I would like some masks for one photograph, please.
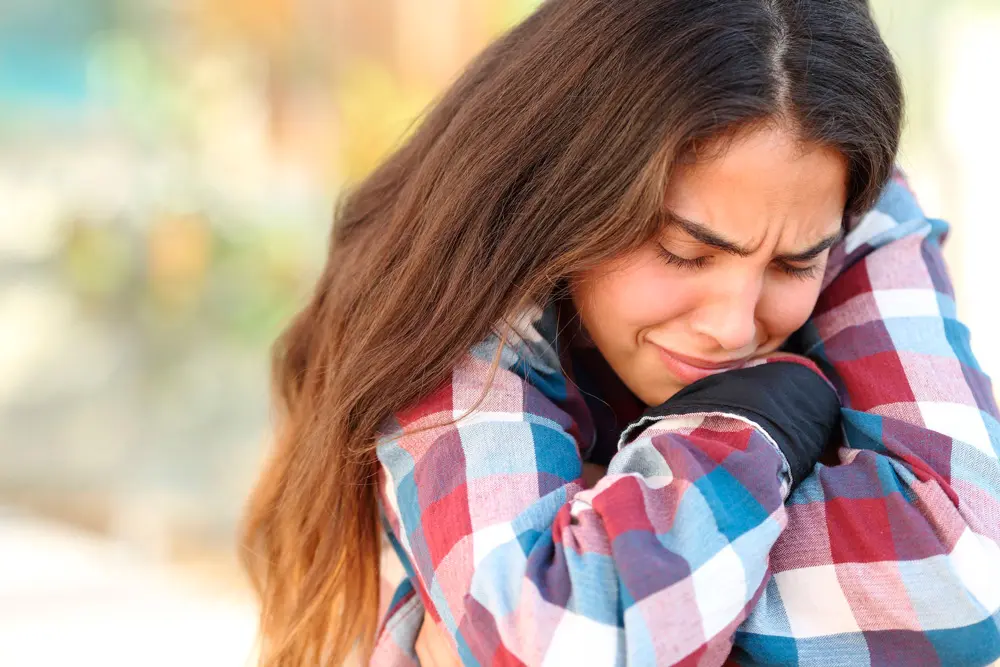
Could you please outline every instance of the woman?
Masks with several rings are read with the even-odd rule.
[[[246,527],[247,565],[262,596],[262,665],[341,665],[354,647],[374,665],[417,664],[416,641],[425,613],[464,664],[951,664],[985,664],[1000,656],[1000,476],[998,411],[958,321],[938,246],[946,227],[924,217],[893,168],[903,104],[895,67],[862,0],[552,0],[477,57],[402,147],[348,196],[337,214],[327,266],[312,298],[276,347],[275,375],[281,409],[277,447],[252,498]],[[393,547],[381,573],[402,572],[398,588],[379,590],[382,535]],[[583,464],[607,464],[607,474],[588,490]]]

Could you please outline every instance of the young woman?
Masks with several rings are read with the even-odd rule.
[[[1000,425],[990,386],[970,352],[939,252],[946,225],[925,217],[893,168],[903,106],[895,67],[863,0],[550,0],[476,59],[400,149],[345,199],[334,225],[328,262],[313,297],[276,346],[275,377],[281,411],[276,449],[251,500],[246,528],[247,564],[261,595],[262,666],[341,665],[354,649],[374,665],[417,665],[416,641],[425,616],[464,665],[620,664],[983,665],[1000,656]]]

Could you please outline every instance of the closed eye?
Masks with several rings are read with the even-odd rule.
[[[696,270],[704,268],[710,262],[711,256],[702,256],[690,259],[681,257],[667,250],[657,243],[657,250],[662,259],[669,265],[688,270]],[[822,263],[805,267],[799,267],[780,261],[775,261],[775,268],[783,274],[796,279],[807,281],[815,278],[822,267]]]
[[[784,274],[790,277],[806,281],[816,278],[823,264],[817,264],[806,267],[797,267],[780,261],[776,263],[776,268]]]
[[[657,250],[659,254],[668,265],[672,265],[681,268],[695,270],[703,268],[708,262],[710,258],[707,256],[703,256],[691,259],[684,258],[676,255],[668,251],[657,243]]]

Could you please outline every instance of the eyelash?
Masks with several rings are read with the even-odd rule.
[[[696,270],[704,268],[707,264],[710,258],[706,256],[699,257],[694,259],[686,259],[678,256],[671,253],[657,243],[657,249],[659,254],[668,265],[678,266],[676,267],[689,270]],[[787,276],[801,280],[808,280],[815,277],[818,270],[818,266],[803,267],[795,267],[787,265],[779,265],[779,270]]]
[[[668,265],[673,265],[685,269],[697,270],[703,268],[707,263],[709,258],[704,256],[693,259],[686,259],[678,256],[671,253],[661,246],[657,245],[658,252]]]

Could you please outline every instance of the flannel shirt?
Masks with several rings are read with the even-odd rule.
[[[441,389],[388,419],[377,441],[380,505],[389,549],[383,563],[382,618],[371,665],[417,665],[414,644],[426,609],[467,665],[699,665],[744,664],[819,665],[986,665],[1000,657],[1000,422],[990,383],[971,353],[968,330],[959,320],[940,249],[948,225],[924,215],[898,171],[872,210],[853,222],[833,252],[813,317],[789,345],[812,360],[836,388],[842,407],[842,431],[833,462],[821,463],[791,491],[787,463],[762,427],[724,412],[637,419],[623,428],[605,477],[589,490],[582,485],[581,466],[596,450],[600,426],[581,391],[562,368],[564,356],[551,307],[538,307],[512,324],[493,383],[475,412],[450,426],[478,400],[500,342],[496,334],[468,351]]]

